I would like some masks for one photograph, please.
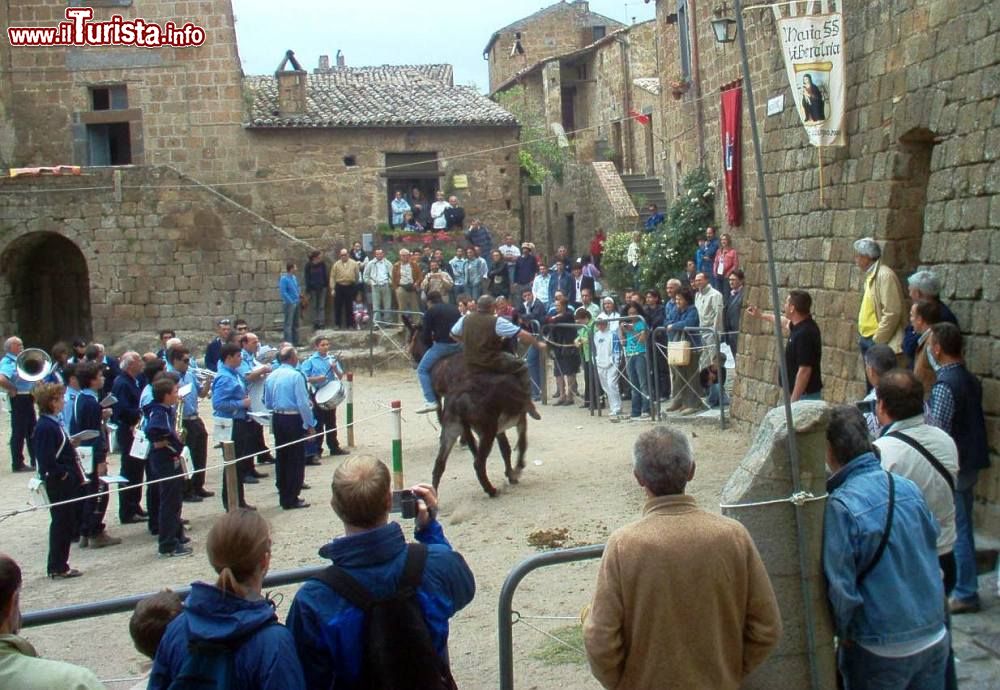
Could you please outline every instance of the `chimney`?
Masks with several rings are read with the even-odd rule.
[[[320,55],[318,67],[319,71],[325,71],[330,69],[330,62],[329,55]]]
[[[275,73],[278,86],[278,104],[279,114],[283,116],[293,114],[305,113],[307,109],[307,73],[302,68],[294,56],[293,50],[287,50],[285,57],[279,65]],[[290,63],[291,69],[285,69]]]
[[[336,65],[338,68],[342,68],[346,66],[345,56],[339,48],[336,54]]]
[[[581,14],[585,14],[589,13],[589,4],[588,0],[576,0],[573,4],[575,5],[577,12]]]

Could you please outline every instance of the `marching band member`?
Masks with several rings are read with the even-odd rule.
[[[140,391],[139,402],[140,410],[145,410],[147,406],[153,402],[153,390],[152,383],[164,373],[165,367],[165,362],[151,353],[146,353],[142,358],[144,363],[142,377],[145,382]],[[140,506],[139,515],[147,518],[147,528],[151,535],[157,535],[159,506],[159,484],[146,485],[146,504],[147,510],[143,511]],[[149,418],[143,411],[139,429],[144,433]]]
[[[29,472],[35,465],[34,451],[29,441],[35,427],[36,419],[31,393],[35,386],[34,382],[26,381],[18,375],[16,363],[18,357],[24,349],[22,340],[15,336],[7,339],[4,344],[5,355],[0,363],[0,387],[8,394],[10,402],[11,426],[10,448],[11,454],[12,472]],[[26,442],[31,467],[25,466],[23,453]]]
[[[198,399],[207,397],[211,386],[212,378],[207,376],[200,387],[194,368],[191,364],[190,352],[185,346],[179,346],[169,350],[169,359],[168,368],[179,373],[181,386],[188,384],[192,387],[181,401],[183,408],[180,412],[182,416],[183,440],[191,455],[192,463],[196,472],[185,488],[185,500],[196,502],[214,496],[214,492],[205,490],[205,468],[207,464],[208,435],[203,421],[198,414]]]
[[[248,332],[239,340],[242,347],[240,372],[248,386],[264,380],[271,371],[271,367],[258,361],[256,356],[260,348],[259,338],[253,333]],[[265,464],[273,461],[267,448],[263,430],[263,425],[255,420],[251,420],[252,442],[250,452],[257,456],[258,464]],[[253,457],[244,460],[244,482],[251,484],[257,484],[258,480],[267,477],[269,473],[261,472],[254,467]]]
[[[81,390],[75,402],[73,425],[70,429],[72,435],[84,430],[98,431],[95,439],[84,441],[79,445],[91,448],[92,456],[89,466],[85,467],[87,474],[87,483],[82,494],[91,496],[84,503],[82,519],[80,548],[100,548],[121,544],[121,539],[107,535],[104,520],[109,498],[100,477],[108,474],[106,461],[108,446],[103,424],[112,411],[100,407],[98,396],[104,385],[104,377],[99,364],[95,362],[84,362],[78,366],[76,374]]]
[[[220,352],[220,363],[212,387],[213,416],[221,420],[230,420],[236,457],[241,458],[252,453],[254,429],[246,414],[251,402],[247,394],[246,384],[240,370],[243,361],[240,346],[233,344],[224,344]],[[255,509],[245,502],[244,489],[244,471],[245,463],[237,463],[238,506],[242,508]],[[222,500],[224,508],[227,507],[227,490],[225,480],[222,484]]]
[[[296,368],[298,357],[294,346],[282,347],[278,357],[279,365],[267,378],[265,385],[265,406],[272,411],[272,429],[276,450],[275,474],[280,506],[287,510],[309,507],[307,503],[299,497],[304,481],[305,449],[302,439],[308,434],[312,434],[316,425],[305,379]]]
[[[135,428],[143,418],[139,402],[140,392],[136,378],[144,366],[138,352],[130,351],[123,354],[120,363],[123,372],[116,378],[112,388],[112,395],[117,399],[113,407],[112,419],[117,426],[116,437],[121,460],[121,474],[129,481],[130,486],[120,488],[118,493],[119,503],[119,519],[122,524],[140,523],[146,514],[140,506],[143,490],[144,458],[132,458],[131,453]]]
[[[77,498],[85,479],[81,474],[76,452],[63,424],[61,415],[65,402],[63,385],[50,383],[37,386],[33,391],[39,414],[37,426],[31,440],[38,463],[38,474],[45,484],[48,503],[53,504]],[[77,528],[78,503],[50,507],[51,521],[49,535],[47,572],[49,578],[56,579],[76,578],[82,574],[79,570],[70,567],[68,562],[71,543]]]
[[[158,481],[159,493],[159,504],[156,516],[158,531],[158,551],[161,558],[192,555],[193,551],[187,544],[190,540],[184,533],[181,517],[184,479],[180,454],[183,449],[183,444],[176,434],[175,409],[178,403],[178,385],[169,374],[158,378],[152,385],[154,401],[142,409],[148,420],[145,429],[145,433],[151,444],[149,459],[149,475]]]
[[[95,362],[101,367],[105,382],[104,387],[99,393],[100,399],[111,393],[111,388],[115,380],[120,373],[120,369],[117,361],[113,358],[107,355],[104,345],[100,343],[92,343],[86,347],[84,359],[87,361]]]
[[[342,378],[343,371],[336,357],[329,353],[330,343],[327,337],[317,336],[313,338],[314,353],[299,367],[309,384],[318,389],[330,382]],[[328,410],[314,405],[313,412],[317,422],[316,427],[317,433],[326,430],[325,436],[328,451],[331,456],[349,454],[339,446],[337,432],[336,409]],[[306,443],[306,465],[319,465],[318,457],[322,454],[322,445],[323,437],[318,437]]]
[[[214,372],[217,370],[220,359],[221,346],[228,341],[232,332],[232,322],[229,318],[218,319],[216,324],[217,330],[217,336],[210,342],[206,348],[204,358],[204,366]]]
[[[73,415],[76,399],[80,391],[79,383],[76,377],[76,369],[78,365],[74,362],[70,362],[63,368],[63,376],[65,380],[64,407],[61,415],[63,424],[67,430],[72,427]]]

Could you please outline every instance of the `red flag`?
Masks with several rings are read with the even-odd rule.
[[[650,117],[637,111],[633,109],[629,111],[629,115],[643,125],[646,125],[650,123]]]
[[[721,92],[721,115],[723,158],[723,165],[726,195],[727,221],[730,226],[740,226],[742,219],[742,164],[741,129],[742,87],[738,85]]]

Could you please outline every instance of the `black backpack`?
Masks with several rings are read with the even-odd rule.
[[[178,674],[168,686],[168,690],[234,690],[238,687],[235,665],[235,656],[244,643],[259,631],[273,624],[278,624],[274,619],[238,637],[223,641],[188,641],[188,656],[184,661]]]
[[[364,648],[360,679],[355,687],[359,690],[457,690],[448,665],[437,655],[417,598],[417,593],[427,555],[427,547],[420,543],[412,543],[408,545],[405,565],[395,592],[384,598],[376,598],[352,576],[336,565],[332,565],[316,578],[363,612],[364,622],[362,635]]]

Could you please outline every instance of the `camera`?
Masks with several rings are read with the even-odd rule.
[[[417,517],[417,500],[420,498],[411,490],[406,489],[393,492],[393,501],[392,512],[400,511],[402,519],[413,519]]]
[[[875,400],[863,400],[855,402],[855,406],[863,413],[874,414],[875,410]]]

